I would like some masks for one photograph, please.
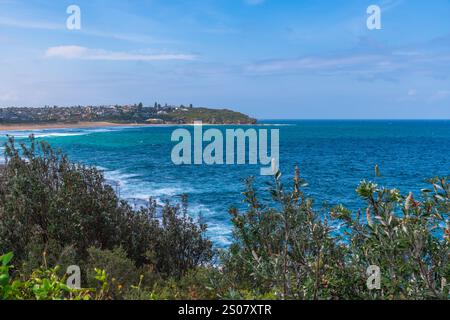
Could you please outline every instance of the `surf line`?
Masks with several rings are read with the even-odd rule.
[[[225,139],[223,132],[218,129],[209,129],[204,132],[202,122],[194,122],[194,136],[189,130],[180,128],[173,131],[171,138],[171,142],[178,142],[173,148],[171,154],[171,160],[176,165],[232,165],[236,164],[241,165],[257,165],[258,163],[263,166],[260,170],[260,174],[265,176],[277,174],[279,167],[279,129],[259,129],[257,130],[253,128],[245,130],[241,129],[225,129]],[[270,137],[270,156],[268,153],[268,143]],[[209,143],[205,146],[204,147],[204,143]]]

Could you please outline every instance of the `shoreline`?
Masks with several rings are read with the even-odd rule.
[[[134,123],[119,123],[100,121],[102,122],[89,122],[67,123],[31,124],[0,124],[0,131],[4,132],[13,131],[31,131],[35,130],[56,129],[66,129],[89,128],[94,128],[117,127],[162,127],[185,126],[191,126],[195,124],[156,124]],[[237,125],[241,126],[252,125],[258,125],[256,124],[215,124],[203,123],[204,126],[220,126]]]
[[[67,123],[59,123],[37,124],[0,124],[0,131],[27,131],[36,130],[53,129],[92,128],[115,127],[128,127],[151,126],[156,126],[152,124],[123,123],[119,123],[107,122],[101,121],[103,122],[89,122]]]

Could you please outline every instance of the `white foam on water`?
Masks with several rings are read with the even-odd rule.
[[[30,130],[3,131],[0,131],[0,136],[4,136],[8,135],[17,138],[28,138],[32,134],[37,138],[52,138],[65,137],[82,136],[91,134],[96,133],[104,133],[118,131],[126,128],[124,127],[108,127],[104,128],[87,128],[65,129],[64,128],[58,129]]]
[[[37,138],[49,138],[66,137],[81,136],[89,134],[88,132],[67,133],[60,133],[54,132],[56,133],[38,133],[34,135],[36,139]]]
[[[134,207],[144,206],[151,197],[159,207],[165,205],[165,199],[171,200],[173,205],[174,200],[178,200],[177,196],[190,193],[191,189],[178,186],[168,185],[163,185],[141,180],[140,175],[132,173],[126,173],[121,170],[108,170],[107,168],[97,167],[103,171],[106,179],[110,181],[110,184],[114,187],[118,186],[118,190],[121,198],[125,200]],[[208,237],[219,247],[226,247],[231,244],[232,232],[229,226],[224,223],[216,222],[211,222],[212,218],[218,217],[218,213],[209,207],[203,204],[189,203],[188,212],[195,221],[201,216],[208,227],[207,232]]]
[[[5,164],[5,159],[4,155],[5,147],[1,146],[0,147],[0,164]]]
[[[103,167],[104,174],[106,179],[113,181],[120,187],[120,193],[121,197],[148,200],[151,196],[152,198],[171,197],[178,196],[191,191],[191,189],[167,184],[159,184],[152,182],[141,180],[141,175],[134,173],[126,173],[121,170],[113,170],[109,171]]]
[[[216,212],[205,205],[203,204],[192,204],[191,208],[190,209],[191,212],[196,215],[200,215],[200,214],[204,217],[211,217],[217,214],[216,213]]]
[[[207,223],[208,228],[207,229],[207,233],[213,242],[219,245],[219,246],[226,247],[232,244],[232,231],[230,227],[225,225],[214,223]]]
[[[119,183],[121,185],[125,185],[131,178],[138,177],[138,174],[124,173],[120,170],[111,170],[111,171],[105,168],[103,168],[104,174],[105,174],[105,178],[109,180],[112,180]]]
[[[33,134],[35,138],[42,138],[49,137],[47,138],[59,137],[76,136],[80,136],[88,134],[88,132],[51,132],[31,131],[12,131],[8,132],[1,132],[0,134],[5,136],[7,135],[12,136],[19,139],[23,138],[27,138],[32,134]]]
[[[184,193],[186,193],[186,191],[180,188],[174,187],[159,187],[161,188],[151,189],[150,191],[151,195],[155,197],[162,196],[174,196],[181,195]]]
[[[188,210],[191,215],[195,218],[199,218],[201,216],[203,221],[202,222],[207,224],[207,234],[211,241],[219,247],[228,247],[232,242],[232,232],[231,227],[224,222],[216,221],[213,219],[216,217],[220,217],[220,213],[211,208],[206,205],[202,204],[190,204]]]
[[[212,237],[213,242],[217,243],[221,246],[225,247],[229,247],[232,243],[232,239],[224,236],[212,236],[211,239]]]

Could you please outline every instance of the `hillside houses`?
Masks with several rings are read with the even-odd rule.
[[[146,107],[142,103],[131,105],[80,106],[67,107],[49,106],[32,108],[28,107],[14,107],[0,108],[0,124],[25,124],[29,123],[38,124],[65,123],[92,122],[105,122],[124,123],[181,124],[192,123],[197,120],[207,123],[253,123],[256,121],[243,114],[228,110],[222,110],[203,108],[195,108],[191,105],[187,107],[183,105],[175,106],[165,104],[164,106],[157,103],[152,107]]]

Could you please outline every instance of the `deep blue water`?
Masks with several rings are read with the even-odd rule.
[[[317,206],[326,203],[332,205],[340,203],[354,209],[361,205],[354,191],[361,179],[374,179],[374,166],[378,163],[382,176],[377,182],[388,187],[397,187],[405,194],[410,191],[417,192],[426,186],[425,179],[439,175],[450,176],[450,121],[260,121],[266,125],[254,128],[280,129],[280,155],[281,169],[285,177],[291,177],[296,163],[300,165],[302,176],[310,183],[305,192],[314,199]],[[233,205],[242,206],[243,179],[254,175],[262,189],[271,178],[259,176],[260,165],[222,166],[175,166],[171,160],[171,150],[175,144],[170,139],[172,132],[178,127],[143,127],[115,128],[90,129],[39,130],[34,132],[37,137],[47,140],[51,145],[68,153],[71,159],[102,168],[109,180],[119,183],[120,196],[137,205],[150,196],[163,200],[185,193],[189,193],[191,212],[194,216],[201,213],[209,228],[209,234],[217,246],[227,246],[231,238],[228,208]],[[9,132],[17,137],[26,137],[30,132]],[[6,133],[2,132],[1,142],[5,140]],[[230,127],[218,127],[222,130]]]

